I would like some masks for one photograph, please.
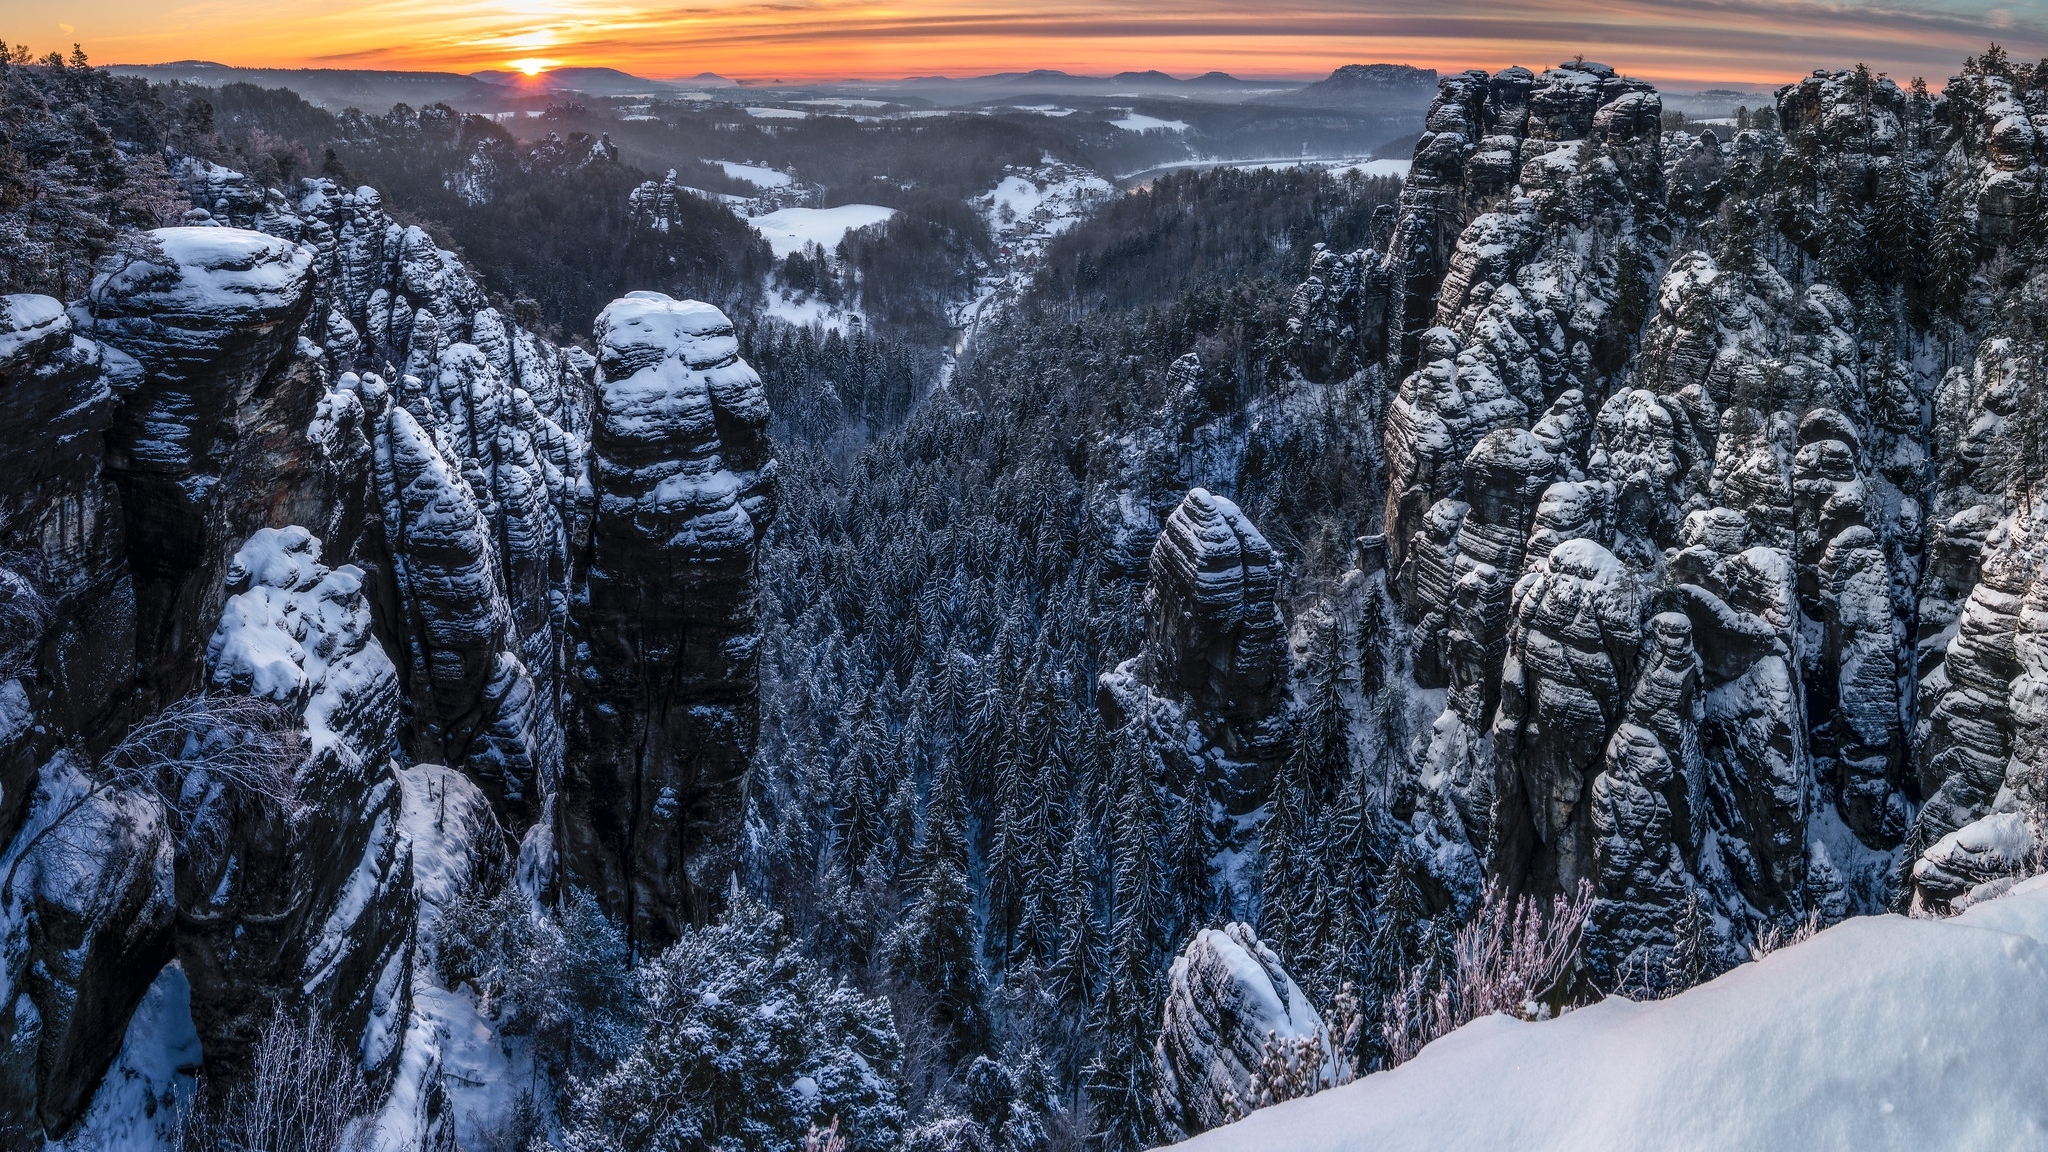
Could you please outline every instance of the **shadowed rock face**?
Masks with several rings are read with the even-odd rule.
[[[311,1001],[344,1035],[359,1035],[369,1023],[380,980],[390,998],[383,1010],[404,1015],[406,983],[388,978],[408,971],[415,934],[410,852],[399,836],[400,797],[390,759],[397,746],[400,706],[396,669],[375,636],[362,571],[351,565],[331,570],[319,561],[322,543],[301,527],[258,530],[232,560],[227,581],[228,600],[208,648],[209,681],[214,692],[267,699],[304,722],[309,760],[297,772],[299,813],[284,811],[274,799],[228,788],[212,789],[181,815],[189,832],[177,857],[178,951],[191,984],[193,1017],[214,1074],[232,1074],[245,1066],[273,999]],[[373,1075],[390,1072],[386,1053],[365,1050],[365,1065]]]
[[[117,726],[134,676],[134,595],[127,571],[119,496],[100,473],[114,403],[102,348],[81,337],[57,300],[39,296],[0,296],[0,471],[7,495],[0,503],[0,544],[5,551],[4,641],[7,666],[0,674],[0,837],[12,841],[0,875],[10,877],[24,913],[17,936],[0,946],[0,977],[14,991],[0,1011],[0,1139],[25,1143],[75,1124],[116,1051],[134,1005],[171,951],[170,842],[162,818],[145,796],[86,794],[79,754],[62,747],[76,734],[97,745]],[[48,831],[57,812],[70,812],[61,845]],[[49,844],[46,852],[24,852],[31,842]]]
[[[1606,739],[1618,721],[1635,674],[1641,617],[1634,583],[1613,554],[1593,541],[1573,540],[1556,547],[1541,567],[1528,572],[1516,587],[1499,707],[1492,724],[1497,769],[1496,868],[1543,890],[1570,890],[1593,874],[1592,845],[1587,799]]]
[[[0,298],[0,634],[0,841],[23,845],[76,795],[63,842],[91,866],[68,868],[41,847],[23,857],[15,890],[37,913],[0,946],[16,996],[0,1008],[0,1133],[65,1132],[82,1116],[142,994],[169,959],[181,959],[211,1073],[231,1076],[243,1066],[273,1000],[314,1007],[358,1047],[374,1085],[434,1073],[400,1051],[425,1034],[409,999],[431,909],[506,869],[512,836],[524,831],[522,870],[539,896],[591,882],[647,948],[709,913],[734,835],[755,721],[753,553],[773,503],[761,389],[715,309],[637,294],[607,314],[603,501],[590,483],[594,359],[550,344],[496,314],[462,261],[383,212],[376,190],[307,179],[290,195],[196,160],[177,177],[223,227],[165,228],[107,265],[85,301]],[[266,699],[307,736],[291,802],[234,788],[201,789],[170,802],[152,792],[88,793],[94,758],[150,713],[194,692]],[[562,797],[565,711],[587,734]],[[584,604],[576,668],[570,681],[570,603]]]
[[[0,477],[5,477],[6,499],[0,506],[0,548],[11,558],[4,567],[39,586],[52,611],[49,620],[20,619],[12,610],[5,640],[17,664],[2,677],[44,726],[23,722],[0,725],[0,837],[12,836],[25,818],[37,771],[67,733],[79,733],[99,745],[132,680],[135,654],[133,586],[128,573],[120,499],[102,475],[105,441],[116,400],[102,347],[80,336],[59,302],[46,296],[0,296],[0,430]],[[9,609],[22,589],[8,589]]]
[[[36,847],[22,862],[40,910],[14,958],[26,965],[27,991],[42,1021],[37,1074],[26,1078],[27,1097],[5,1101],[12,1124],[31,1113],[44,1132],[63,1133],[81,1117],[141,995],[172,953],[174,828],[152,793],[89,790],[90,758],[118,738],[135,712],[188,692],[203,676],[203,646],[224,601],[221,580],[239,539],[307,485],[318,459],[302,433],[317,399],[316,381],[294,357],[298,326],[313,302],[309,255],[292,244],[233,229],[163,229],[107,268],[71,314],[40,298],[8,297],[0,355],[7,404],[17,408],[3,438],[9,468],[0,535],[34,560],[23,566],[50,606],[25,651],[28,658],[0,691],[14,698],[6,728],[1,831]],[[49,757],[54,743],[81,738],[76,754]],[[10,1004],[10,1046],[26,1023]]]
[[[265,523],[307,525],[324,539],[330,563],[352,562],[362,567],[381,636],[394,652],[406,707],[401,739],[414,760],[444,762],[473,776],[509,828],[521,832],[539,818],[548,774],[559,761],[572,555],[586,542],[591,503],[588,479],[589,358],[582,350],[558,348],[498,314],[461,260],[384,212],[378,191],[311,178],[289,195],[217,166],[189,161],[178,170],[191,195],[219,218],[294,242],[310,254],[315,286],[305,348],[330,377],[313,438],[321,447],[325,485],[304,485],[308,497],[272,513]],[[413,422],[397,436],[405,483],[392,471],[393,413],[401,408]]]
[[[739,356],[731,324],[715,307],[652,293],[633,293],[610,306],[598,321],[599,381],[592,436],[594,510],[585,601],[575,609],[575,722],[570,727],[555,829],[565,882],[597,892],[611,915],[624,919],[637,949],[650,952],[673,940],[683,926],[707,917],[725,877],[758,715],[755,551],[773,510],[773,466],[763,431],[769,415],[757,375]]]
[[[1558,890],[1588,879],[1599,898],[1587,945],[1608,973],[1670,952],[1677,910],[1700,897],[1727,959],[1767,928],[1888,907],[1912,875],[1923,907],[1955,907],[1995,889],[2026,843],[2048,843],[2048,644],[2038,509],[2038,418],[2028,412],[2039,339],[2013,319],[2043,288],[2016,275],[1958,302],[1967,347],[1946,370],[1882,337],[1859,293],[1900,276],[1882,269],[1838,275],[1842,227],[1817,200],[1808,218],[1756,220],[1808,254],[1742,242],[1706,247],[1687,232],[1726,208],[1722,196],[1782,193],[1780,160],[1797,155],[1837,203],[1890,223],[1937,209],[1987,250],[2015,242],[2048,137],[2025,126],[2045,99],[1981,68],[1957,79],[1947,109],[1884,80],[1820,73],[1779,93],[1779,129],[1662,133],[1655,94],[1599,65],[1576,63],[1536,75],[1520,69],[1444,77],[1376,277],[1325,256],[1295,301],[1302,339],[1338,330],[1334,285],[1385,285],[1385,361],[1395,376],[1383,426],[1388,585],[1406,618],[1411,696],[1442,710],[1413,742],[1414,846],[1457,844],[1509,889]],[[2007,816],[2029,812],[2022,837]]]
[[[146,684],[165,700],[182,694],[196,680],[196,653],[220,607],[221,578],[232,551],[310,462],[311,451],[270,445],[262,433],[304,429],[312,414],[318,391],[290,368],[299,326],[313,306],[312,255],[291,242],[238,229],[169,227],[150,234],[156,250],[116,264],[96,280],[88,300],[92,336],[131,359],[138,370],[108,433],[107,472],[121,491],[138,611],[138,657]]]
[[[33,1090],[29,1098],[5,1101],[28,1112],[45,1132],[63,1133],[82,1117],[100,1080],[118,1052],[130,1013],[171,953],[174,912],[169,891],[173,849],[171,832],[154,798],[142,792],[90,793],[74,758],[63,752],[42,767],[41,780],[52,802],[49,812],[65,812],[62,830],[49,834],[14,879],[26,913],[25,955],[10,958],[11,986],[24,994],[0,1015],[0,1033],[8,1037],[8,1064],[23,1064],[8,1079]],[[34,832],[43,822],[33,819],[26,831]]]
[[[1147,627],[1142,679],[1169,699],[1185,696],[1201,717],[1204,734],[1233,759],[1262,762],[1276,757],[1278,742],[1268,723],[1277,718],[1284,689],[1284,635],[1276,598],[1281,570],[1270,546],[1234,503],[1199,488],[1192,490],[1168,518],[1152,554],[1145,603]]]

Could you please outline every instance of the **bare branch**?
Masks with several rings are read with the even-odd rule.
[[[62,800],[63,808],[40,824],[15,853],[0,884],[0,895],[10,891],[19,868],[40,850],[89,851],[60,834],[87,805],[110,794],[139,788],[155,796],[181,833],[186,830],[199,805],[214,788],[274,804],[287,820],[296,821],[307,811],[297,792],[296,772],[304,760],[303,734],[285,709],[269,700],[233,695],[196,695],[178,701],[132,726],[124,738],[87,773],[88,787]]]
[[[217,785],[276,804],[288,818],[297,818],[303,812],[295,777],[303,759],[303,733],[279,704],[257,697],[201,694],[182,699],[134,725],[123,740],[103,758],[99,774],[114,788],[142,787],[154,790],[174,813],[184,814],[189,805],[190,784]]]
[[[0,554],[0,680],[21,675],[29,666],[45,631],[55,616],[55,607],[44,588],[38,557],[20,553]]]
[[[280,1004],[258,1038],[249,1078],[215,1099],[203,1087],[180,1120],[173,1146],[174,1152],[362,1152],[368,1145],[368,1125],[357,1122],[369,1113],[373,1098],[354,1059],[325,1022],[311,1016],[296,1022]]]

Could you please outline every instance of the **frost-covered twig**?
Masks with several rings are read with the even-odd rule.
[[[826,1128],[820,1129],[813,1123],[804,1139],[803,1152],[846,1152],[847,1144],[846,1137],[839,1132],[840,1118],[835,1114]]]
[[[45,631],[55,615],[54,606],[38,576],[39,559],[25,554],[0,554],[0,680],[18,676],[26,670]]]
[[[1330,1086],[1340,1086],[1352,1082],[1357,1075],[1356,1059],[1364,1024],[1362,1003],[1351,982],[1345,981],[1334,998],[1327,1025],[1330,1055]]]
[[[1559,984],[1576,958],[1593,897],[1591,883],[1583,881],[1571,897],[1556,895],[1547,909],[1533,896],[1512,900],[1498,886],[1490,887],[1478,913],[1453,938],[1451,969],[1432,985],[1420,965],[1387,1001],[1381,1027],[1391,1066],[1403,1063],[1430,1042],[1467,1022],[1499,1011],[1534,1019],[1548,1011],[1536,1002]]]
[[[1750,950],[1752,960],[1760,960],[1781,948],[1801,943],[1815,935],[1819,929],[1819,912],[1815,911],[1788,932],[1777,924],[1772,924],[1760,931]]]
[[[289,819],[304,814],[296,785],[296,773],[302,761],[302,734],[277,704],[261,698],[236,695],[193,695],[173,703],[131,727],[122,741],[103,758],[99,774],[115,788],[153,788],[169,807],[178,808],[189,793],[188,783],[217,786],[275,804]]]

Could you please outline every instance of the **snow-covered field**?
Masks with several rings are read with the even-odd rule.
[[[1087,174],[1068,174],[1047,179],[1016,175],[1008,175],[992,190],[974,202],[988,217],[993,232],[1020,237],[1040,233],[1049,236],[1064,232],[1078,222],[1092,205],[1109,196],[1113,190],[1106,180]]]
[[[760,188],[785,187],[791,184],[793,179],[789,174],[770,167],[721,160],[715,162],[729,177],[748,183]]]
[[[1190,127],[1188,123],[1176,120],[1165,120],[1133,112],[1110,122],[1117,127],[1128,131],[1139,132],[1156,129],[1177,132],[1185,132]]]
[[[1275,1106],[1178,1146],[1192,1152],[1453,1152],[1505,1149],[1526,1152],[1785,1150],[1804,1152],[1943,1149],[1948,1152],[2048,1147],[2048,981],[2048,877],[2040,877],[1945,921],[1883,916],[1854,918],[1667,1001],[1636,1003],[1614,998],[1545,1023],[1490,1016],[1443,1037],[1401,1068],[1299,1101]]]
[[[778,259],[801,250],[809,243],[817,243],[828,251],[833,250],[848,231],[882,222],[895,215],[895,209],[875,205],[853,204],[829,208],[792,207],[749,218],[746,222],[766,238]]]
[[[807,118],[810,114],[802,110],[772,107],[749,106],[744,109],[750,117],[768,119],[800,119]]]
[[[1346,165],[1333,169],[1333,174],[1340,175],[1350,172],[1355,172],[1366,177],[1396,177],[1404,180],[1408,177],[1411,161],[1403,159],[1372,159],[1357,163]]]

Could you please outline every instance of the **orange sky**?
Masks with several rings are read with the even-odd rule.
[[[2048,0],[1996,5],[1979,0],[1833,0],[1510,0],[1485,4],[1448,0],[1281,0],[1266,4],[1204,0],[1123,0],[1119,2],[776,0],[190,0],[0,0],[0,35],[41,52],[79,40],[96,62],[146,63],[198,58],[245,66],[476,70],[531,58],[614,67],[659,79],[713,71],[738,78],[791,80],[940,74],[957,76],[1041,67],[1097,74],[1150,67],[1184,75],[1215,69],[1251,76],[1315,77],[1342,63],[1386,60],[1447,68],[1550,64],[1579,52],[1645,78],[1668,83],[1779,83],[1814,68],[1864,61],[1899,78],[1922,73],[1937,82],[1992,38],[2025,59],[2048,55]]]

